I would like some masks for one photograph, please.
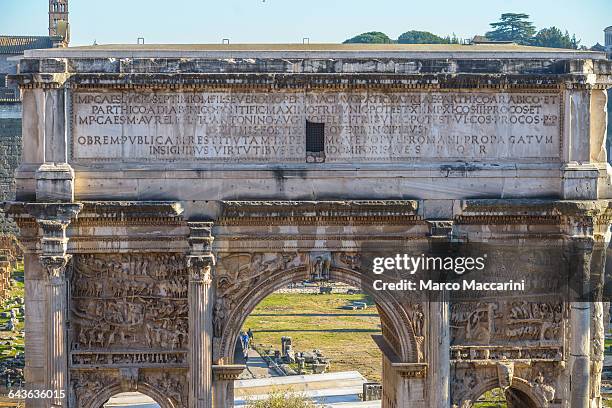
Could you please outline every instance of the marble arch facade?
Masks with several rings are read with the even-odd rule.
[[[540,50],[511,46],[461,46],[424,51],[407,47],[287,47],[174,47],[164,49],[108,47],[28,51],[16,79],[23,90],[24,157],[17,173],[17,199],[4,207],[19,226],[26,268],[26,380],[30,388],[65,392],[67,397],[27,401],[28,407],[96,408],[118,391],[138,390],[155,398],[163,408],[223,408],[233,406],[233,381],[244,367],[233,364],[231,346],[241,323],[258,301],[280,286],[318,273],[317,260],[326,259],[325,277],[368,288],[373,276],[359,269],[359,257],[368,245],[426,247],[435,242],[491,242],[505,245],[554,243],[566,249],[567,257],[500,257],[499,270],[526,268],[534,276],[563,262],[575,262],[585,275],[600,274],[609,239],[612,191],[605,149],[605,105],[612,67],[599,53]],[[410,302],[382,292],[374,294],[380,311],[383,334],[375,339],[383,354],[383,407],[469,407],[482,392],[498,386],[514,392],[517,402],[546,407],[592,408],[602,406],[599,388],[602,365],[605,311],[603,303],[564,303],[554,296],[519,299],[484,298],[478,303],[438,301]],[[305,120],[326,123],[325,152],[305,151]]]

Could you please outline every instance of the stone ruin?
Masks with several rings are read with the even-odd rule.
[[[317,374],[322,374],[330,368],[331,364],[331,360],[325,357],[321,351],[316,349],[311,351],[300,352],[294,350],[292,338],[284,335],[281,339],[281,349],[279,350],[260,348],[262,355],[268,366],[279,371],[283,375],[299,375],[308,373]]]
[[[408,299],[373,289],[374,278],[360,260],[368,247],[402,246],[418,250],[443,242],[461,246],[473,242],[510,247],[560,247],[567,256],[551,256],[547,251],[488,262],[498,275],[526,272],[535,280],[570,263],[589,278],[602,275],[612,216],[612,170],[606,160],[606,90],[612,83],[612,62],[597,52],[532,48],[513,45],[277,45],[103,46],[27,51],[14,77],[23,94],[23,155],[15,176],[16,196],[3,207],[19,228],[25,266],[27,335],[25,373],[28,388],[64,392],[68,398],[27,400],[28,408],[99,408],[114,394],[136,390],[150,396],[163,408],[228,408],[234,406],[233,383],[245,367],[233,363],[234,342],[247,316],[263,298],[288,284],[312,279],[340,281],[372,295],[381,316],[382,334],[374,339],[382,352],[382,408],[471,407],[480,395],[500,386],[512,393],[511,406],[593,408],[603,405],[600,391],[606,307],[600,302],[570,302],[544,291],[529,297],[482,296],[477,303],[440,298]]]

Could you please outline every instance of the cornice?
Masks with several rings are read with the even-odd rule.
[[[454,90],[463,88],[470,89],[503,89],[508,91],[541,90],[561,90],[569,84],[580,86],[586,83],[586,78],[581,75],[520,75],[473,73],[398,74],[378,73],[299,73],[208,73],[204,74],[184,73],[138,73],[104,74],[97,73],[83,74],[71,74],[65,84],[73,89],[107,88],[132,90],[161,88],[168,89],[234,88],[267,89],[379,89],[404,91],[411,89],[423,89]]]
[[[183,212],[183,208],[181,202],[171,201],[82,201],[83,207],[80,219],[95,218],[103,218],[109,221],[139,219],[162,218],[177,218],[181,216]]]
[[[326,224],[331,225],[348,224],[352,225],[407,224],[417,224],[422,222],[417,214],[418,202],[414,200],[357,200],[343,201],[221,201],[222,212],[217,224],[226,226],[239,225],[313,225]]]
[[[531,217],[574,216],[610,216],[612,213],[612,201],[607,199],[597,200],[581,200],[527,199],[476,199],[474,200],[463,200],[461,203],[461,215],[466,216],[524,216]]]

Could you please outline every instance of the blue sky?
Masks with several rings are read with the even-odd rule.
[[[410,29],[431,31],[440,35],[454,34],[464,38],[483,33],[489,29],[488,23],[496,20],[502,12],[526,12],[538,28],[554,25],[577,35],[584,45],[590,46],[597,42],[603,43],[603,28],[612,24],[612,0],[438,0],[434,1],[418,0],[227,0],[218,1],[204,0],[70,0],[70,19],[73,45],[89,45],[95,40],[99,43],[136,43],[138,37],[145,37],[147,43],[220,43],[223,38],[229,38],[232,43],[249,42],[302,42],[302,37],[309,37],[311,42],[340,42],[356,34],[367,31],[383,31],[393,38]],[[45,35],[47,27],[47,0],[0,0],[0,34]]]

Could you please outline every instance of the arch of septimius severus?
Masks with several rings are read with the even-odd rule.
[[[26,380],[30,389],[55,390],[55,398],[27,400],[27,407],[100,408],[113,394],[136,390],[152,397],[164,408],[233,407],[233,381],[244,368],[233,363],[233,346],[243,321],[260,300],[277,289],[320,273],[323,259],[326,278],[361,287],[375,299],[381,318],[382,336],[375,339],[383,353],[383,408],[470,406],[483,393],[498,386],[510,393],[510,406],[591,408],[601,406],[600,383],[606,310],[601,302],[566,302],[548,294],[517,299],[484,296],[480,302],[419,301],[372,289],[373,274],[361,267],[362,249],[375,242],[417,247],[453,240],[535,246],[552,242],[568,251],[569,257],[516,257],[500,268],[527,270],[534,275],[574,261],[584,275],[601,274],[612,214],[610,168],[606,161],[606,88],[611,85],[612,63],[598,53],[498,45],[432,46],[332,46],[302,45],[144,46],[96,46],[27,52],[14,79],[21,85],[23,100],[23,159],[17,173],[17,198],[4,208],[17,223],[25,251],[26,297]]]

